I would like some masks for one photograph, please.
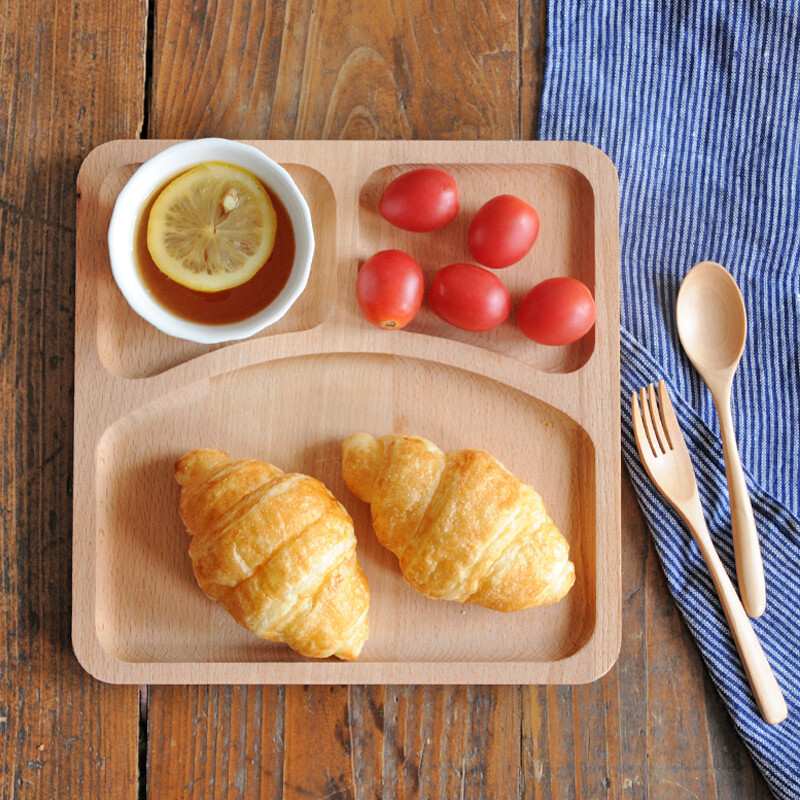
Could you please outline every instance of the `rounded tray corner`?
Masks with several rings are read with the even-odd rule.
[[[99,633],[95,630],[86,630],[78,629],[77,625],[73,625],[72,638],[72,648],[76,659],[82,668],[90,675],[98,681],[109,684],[116,684],[135,681],[125,681],[120,679],[119,671],[116,667],[117,660],[102,643]]]

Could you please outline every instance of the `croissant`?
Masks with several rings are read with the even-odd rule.
[[[181,488],[179,512],[191,537],[189,553],[197,582],[207,596],[218,601],[238,622],[263,639],[284,642],[302,655],[321,658],[332,655],[348,660],[356,659],[367,637],[369,596],[367,581],[356,558],[356,541],[351,517],[321,482],[303,474],[285,473],[271,464],[253,460],[233,461],[226,452],[202,448],[187,453],[176,462],[173,472]]]
[[[574,564],[569,560],[569,546],[547,513],[540,495],[506,470],[494,457],[483,451],[470,449],[444,453],[429,440],[409,435],[389,435],[377,440],[364,432],[351,435],[343,444],[343,475],[346,485],[357,497],[371,504],[372,523],[378,540],[398,557],[402,573],[411,586],[429,597],[472,603],[501,611],[513,611],[557,602],[569,591],[575,580]]]

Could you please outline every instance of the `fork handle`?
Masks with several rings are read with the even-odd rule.
[[[788,712],[784,697],[750,621],[710,538],[701,509],[699,515],[693,514],[686,519],[707,565],[717,592],[758,707],[764,719],[770,724],[776,724],[787,718]]]

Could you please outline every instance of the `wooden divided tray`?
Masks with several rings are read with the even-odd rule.
[[[88,672],[107,682],[128,683],[578,683],[601,677],[617,659],[621,637],[618,259],[618,185],[613,164],[600,151],[581,143],[501,142],[335,142],[261,141],[251,143],[285,166],[309,201],[317,244],[309,285],[285,318],[251,339],[211,347],[164,336],[132,312],[112,280],[105,237],[115,197],[138,165],[171,143],[159,141],[119,141],[100,146],[86,158],[78,179],[74,452],[73,639],[76,654]],[[225,449],[236,458],[255,457],[321,478],[354,517],[359,556],[371,588],[370,636],[358,661],[312,660],[250,634],[200,591],[191,570],[171,465],[184,451],[203,446]],[[446,449],[477,447],[487,450],[541,493],[552,516],[570,543],[578,580],[568,596],[556,605],[512,614],[426,598],[405,585],[394,557],[377,543],[366,507],[345,488],[341,475],[341,441],[355,431],[419,433]],[[511,291],[514,306],[532,285],[550,276],[575,276],[595,294],[598,312],[595,330],[573,346],[541,347],[522,336],[514,317],[490,333],[466,333],[439,320],[426,304],[408,329],[389,332],[370,326],[358,310],[354,288],[359,265],[377,250],[398,247],[421,261],[428,283],[439,266],[470,259],[466,243],[468,222],[483,202],[500,193],[517,194],[538,209],[542,226],[537,244],[522,262],[498,273]],[[412,165],[441,165],[457,179],[462,207],[455,221],[439,232],[415,235],[392,228],[375,210],[387,181]]]

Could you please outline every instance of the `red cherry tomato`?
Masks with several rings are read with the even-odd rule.
[[[536,240],[539,229],[538,212],[522,200],[512,195],[500,195],[490,200],[480,208],[471,222],[468,233],[468,243],[470,252],[477,262],[493,269],[505,268],[519,261],[529,252]]]
[[[480,267],[471,264],[457,263],[445,267],[439,270],[434,277],[429,295],[429,302],[435,313],[445,321],[457,327],[471,331],[486,331],[498,326],[508,317],[510,310],[510,296],[509,291],[497,276]]]
[[[570,344],[584,336],[594,325],[596,314],[596,306],[590,291],[583,283],[575,279],[566,277],[559,277],[546,280],[534,286],[521,302],[518,311],[518,324],[523,333],[529,338],[541,344],[554,346]]]
[[[445,226],[455,217],[459,209],[459,199],[456,183],[452,176],[443,170],[432,168],[420,168],[404,173],[392,181],[385,189],[379,203],[379,212],[388,222],[404,230],[414,232],[424,232],[436,230]]]
[[[424,278],[421,267],[412,257],[400,250],[385,250],[377,253],[364,262],[358,274],[356,284],[356,294],[359,305],[367,320],[378,327],[389,329],[400,329],[407,325],[414,317],[421,306],[424,294]]]

